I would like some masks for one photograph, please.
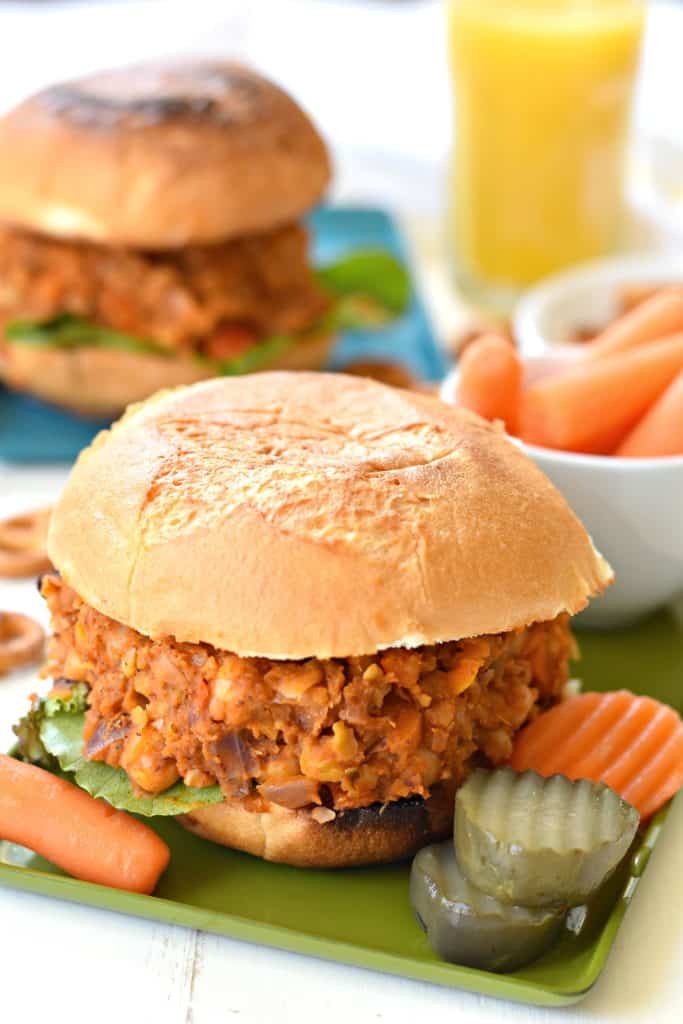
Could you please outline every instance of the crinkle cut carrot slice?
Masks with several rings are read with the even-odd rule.
[[[559,773],[573,779],[585,778],[606,783],[637,809],[643,818],[649,817],[683,786],[683,724],[678,714],[671,708],[649,697],[639,697],[626,690],[610,693],[586,693],[561,704],[542,714],[518,735],[510,764],[517,772],[532,769],[545,776]]]
[[[680,727],[673,730],[656,755],[637,778],[633,779],[624,789],[623,796],[629,803],[638,808],[643,818],[649,817],[678,792],[683,784],[683,731]]]
[[[535,766],[544,764],[560,749],[567,735],[572,735],[584,719],[599,703],[599,694],[587,694],[557,705],[548,711],[543,713],[532,723],[520,732],[515,743],[511,764],[515,770],[521,772],[532,766],[541,774],[549,774]]]
[[[571,778],[590,778],[589,774],[582,774],[577,767],[580,763],[590,757],[603,737],[612,733],[628,710],[631,696],[623,690],[618,692],[595,696],[605,698],[594,702],[592,707],[586,702],[590,709],[588,713],[572,732],[565,732],[563,740],[550,755],[547,766],[548,774],[561,773]]]
[[[592,749],[573,765],[578,777],[591,778],[593,775],[604,779],[607,772],[615,769],[615,750],[622,748],[627,752],[640,735],[643,729],[642,711],[640,701],[628,699],[633,695],[621,690],[618,695],[626,699],[627,705],[625,711],[622,704],[622,713],[600,737]]]

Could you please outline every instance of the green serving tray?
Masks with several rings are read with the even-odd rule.
[[[266,863],[249,856],[217,847],[185,832],[174,821],[157,819],[152,823],[171,846],[171,864],[153,897],[131,894],[75,880],[20,847],[0,843],[0,884],[139,916],[189,926],[258,943],[498,997],[547,1006],[572,1004],[588,991],[597,980],[667,814],[664,809],[637,840],[623,868],[592,905],[578,934],[568,931],[541,960],[512,974],[500,975],[444,963],[435,957],[414,918],[408,900],[408,864],[338,871],[305,871]],[[662,699],[681,711],[683,707],[683,625],[673,612],[663,612],[627,632],[581,634],[582,660],[577,669],[586,690],[627,688]]]

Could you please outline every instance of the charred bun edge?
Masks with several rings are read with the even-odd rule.
[[[388,863],[411,858],[422,846],[447,838],[453,827],[454,787],[441,784],[434,788],[429,798],[414,797],[337,813],[334,819],[321,824],[315,820],[310,810],[290,810],[273,804],[265,813],[249,811],[238,801],[228,801],[198,809],[177,819],[185,828],[207,840],[271,861],[297,867],[329,869]]]

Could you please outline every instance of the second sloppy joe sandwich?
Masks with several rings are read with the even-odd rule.
[[[334,233],[334,259],[321,266],[310,247],[308,214],[322,199],[332,174],[326,143],[303,109],[280,87],[251,68],[225,60],[187,59],[144,63],[49,86],[0,118],[0,379],[11,388],[88,415],[111,416],[162,388],[268,369],[317,369],[324,365],[338,332],[349,326],[373,329],[403,313],[410,301],[410,282],[402,265],[385,248],[349,248],[335,228],[316,229],[316,244],[327,230]]]
[[[558,492],[498,428],[425,395],[394,390],[372,381],[337,375],[273,373],[205,382],[158,396],[133,409],[80,456],[52,519],[48,552],[59,573],[42,578],[53,627],[47,670],[61,688],[79,687],[86,704],[79,759],[125,779],[141,807],[170,792],[179,795],[182,824],[208,838],[265,858],[306,867],[331,867],[395,860],[450,832],[454,790],[476,764],[498,764],[509,759],[513,736],[538,710],[557,700],[567,679],[572,642],[568,618],[611,581],[611,572]]]

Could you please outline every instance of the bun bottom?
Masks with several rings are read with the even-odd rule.
[[[198,809],[177,819],[185,828],[204,838],[228,847],[246,852],[266,860],[303,868],[339,868],[392,862],[409,858],[425,845],[445,838],[453,831],[454,791],[452,787],[435,787],[428,801],[418,797],[339,813],[334,820],[323,824],[316,822],[308,810],[291,810],[274,805],[265,813],[249,812],[241,803],[228,801]]]
[[[85,347],[70,349],[5,342],[0,345],[0,378],[9,388],[30,394],[50,403],[88,417],[117,417],[129,404],[141,401],[157,391],[191,384],[214,376],[211,370],[192,359],[177,357],[171,358],[111,349]],[[311,336],[296,342],[286,351],[263,367],[264,370],[288,369],[292,370],[319,369],[324,366],[334,341],[333,337],[321,334]]]

